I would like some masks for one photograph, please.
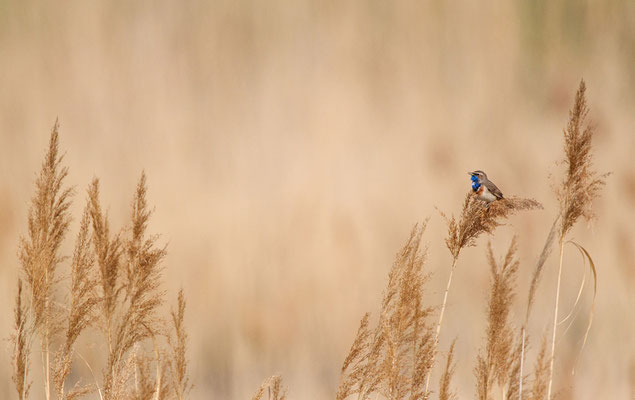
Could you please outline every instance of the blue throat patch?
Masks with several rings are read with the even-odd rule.
[[[471,176],[472,185],[472,189],[475,193],[481,186],[481,185],[479,182],[478,176],[474,175]]]

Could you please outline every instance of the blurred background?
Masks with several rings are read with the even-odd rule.
[[[531,272],[558,208],[552,188],[562,176],[562,132],[581,78],[586,79],[590,116],[597,129],[594,145],[596,170],[613,173],[595,208],[598,218],[593,224],[578,223],[571,235],[593,254],[599,277],[594,323],[574,376],[570,374],[580,347],[592,296],[586,288],[575,324],[558,342],[555,387],[565,399],[630,399],[635,391],[635,162],[635,3],[631,1],[359,1],[65,1],[0,0],[0,334],[10,336],[18,270],[17,249],[19,236],[25,233],[28,203],[54,121],[59,118],[69,185],[75,185],[74,219],[64,251],[70,255],[87,186],[94,176],[101,178],[103,201],[115,230],[125,225],[136,180],[144,168],[148,175],[149,201],[156,208],[150,227],[168,246],[164,286],[170,306],[181,286],[186,292],[193,399],[247,399],[270,374],[281,373],[293,399],[334,399],[340,369],[364,311],[377,312],[389,268],[415,222],[431,218],[424,239],[428,246],[427,272],[433,273],[425,294],[429,305],[440,305],[451,259],[444,243],[446,227],[437,210],[457,214],[470,184],[467,170],[483,169],[505,194],[537,198],[546,209],[514,216],[492,239],[496,254],[502,255],[515,232],[519,235],[521,267],[515,318],[522,322]],[[473,365],[484,338],[489,269],[485,261],[485,237],[462,254],[454,280],[441,338],[441,352],[457,337],[457,372],[454,382],[461,398],[474,397]],[[557,260],[553,254],[547,263],[531,325],[533,344],[529,357],[532,364],[541,335],[548,332],[552,318]],[[571,309],[582,277],[581,258],[572,248],[566,248],[562,313]],[[2,340],[0,398],[15,398],[10,376],[11,343]],[[96,334],[85,351],[88,358],[104,349]],[[42,398],[41,385],[35,384],[31,398]]]

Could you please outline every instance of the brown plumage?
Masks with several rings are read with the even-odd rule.
[[[473,191],[478,195],[479,199],[484,201],[489,202],[502,199],[503,195],[499,188],[492,182],[488,178],[486,173],[480,170],[477,170],[473,172],[469,172],[470,175],[478,178],[478,183],[480,187],[473,186]]]
[[[491,193],[498,199],[502,199],[503,198],[503,194],[502,193],[494,183],[488,180],[487,180],[482,183],[489,191]]]

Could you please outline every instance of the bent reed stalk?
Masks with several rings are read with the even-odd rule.
[[[607,174],[599,175],[592,168],[592,158],[591,147],[594,130],[593,126],[585,121],[589,111],[585,101],[586,83],[581,80],[575,99],[573,107],[569,114],[569,121],[564,132],[564,144],[565,154],[564,163],[567,167],[567,172],[564,180],[556,192],[560,205],[561,222],[559,232],[559,238],[560,256],[554,308],[554,319],[551,344],[549,375],[549,382],[547,392],[547,400],[551,398],[557,329],[563,256],[566,236],[581,216],[588,222],[593,219],[592,202],[599,194],[604,185]]]
[[[564,247],[564,243],[560,239],[560,252],[558,269],[556,289],[555,300],[554,312],[551,347],[551,355],[549,365],[550,376],[547,395],[547,400],[549,400],[551,392],[553,377],[553,370],[555,355],[555,347],[557,328],[558,320],[558,316],[559,302],[561,282],[563,259]]]

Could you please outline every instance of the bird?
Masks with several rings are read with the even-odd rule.
[[[472,186],[472,190],[477,196],[477,198],[485,202],[488,207],[491,202],[498,200],[503,199],[503,194],[495,184],[488,179],[486,173],[480,170],[472,171],[467,173],[471,176]]]

